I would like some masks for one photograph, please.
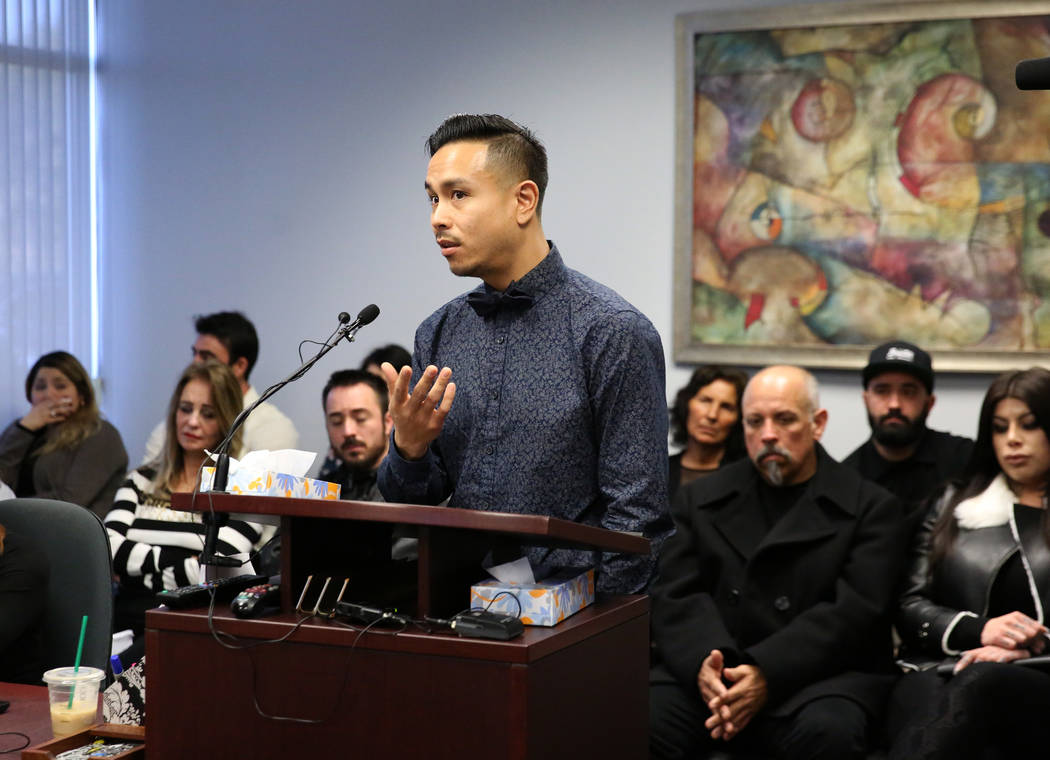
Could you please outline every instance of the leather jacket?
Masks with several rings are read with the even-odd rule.
[[[899,664],[906,669],[924,669],[960,653],[947,645],[952,631],[963,617],[985,618],[988,614],[991,590],[998,574],[1008,559],[1018,551],[1022,551],[1022,562],[1038,622],[1045,622],[1046,607],[1050,597],[1050,552],[1042,528],[1042,512],[1015,504],[1013,496],[1000,475],[985,491],[955,507],[958,532],[952,547],[931,573],[929,563],[932,531],[943,510],[951,500],[954,491],[949,490],[934,504],[914,539],[910,569],[899,606],[896,624],[903,646]]]

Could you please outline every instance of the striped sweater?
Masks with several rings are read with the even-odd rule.
[[[197,557],[203,548],[205,533],[200,514],[170,509],[170,496],[153,494],[153,482],[156,472],[153,467],[143,466],[133,471],[117,492],[115,503],[104,521],[109,537],[114,570],[125,587],[146,589],[154,591],[199,583],[200,569]],[[232,519],[219,533],[216,552],[225,555],[248,553],[272,533],[274,528]]]

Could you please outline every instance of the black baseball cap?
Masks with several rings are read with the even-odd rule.
[[[863,386],[866,390],[873,377],[885,372],[904,372],[912,375],[922,382],[928,393],[933,393],[934,379],[931,357],[927,352],[909,342],[897,340],[882,344],[871,351],[868,362],[862,373]]]

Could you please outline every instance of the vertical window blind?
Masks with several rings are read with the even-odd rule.
[[[90,371],[94,371],[94,309],[91,92],[93,0],[0,0],[0,416],[0,425],[26,410],[22,387],[27,369],[41,354],[58,349],[71,351]]]

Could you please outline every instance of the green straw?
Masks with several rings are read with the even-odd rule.
[[[87,624],[88,624],[88,615],[82,616],[82,622],[76,655],[75,657],[74,674],[78,672],[81,659]],[[74,680],[74,685],[70,695],[68,709],[72,710],[75,694],[76,684]]]

